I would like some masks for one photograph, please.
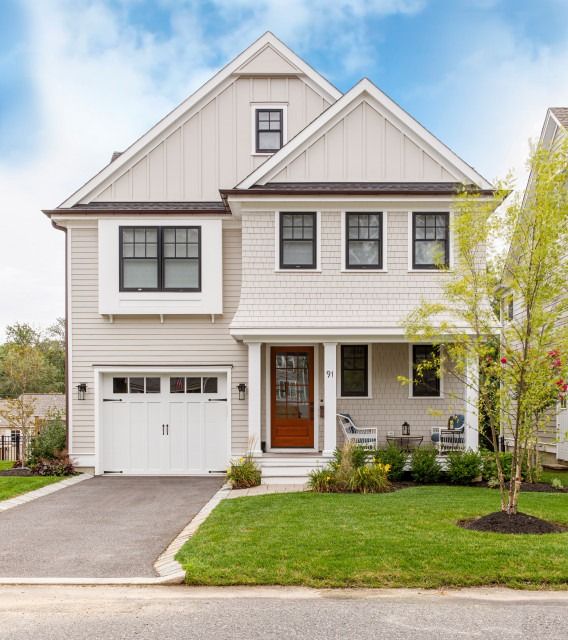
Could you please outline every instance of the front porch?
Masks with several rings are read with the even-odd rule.
[[[310,470],[324,465],[349,434],[338,422],[337,413],[348,414],[357,427],[376,429],[376,445],[380,448],[406,434],[410,436],[414,446],[439,446],[431,440],[433,431],[441,432],[441,454],[450,449],[478,449],[478,427],[475,396],[477,369],[472,363],[467,368],[467,380],[460,379],[452,373],[450,366],[444,368],[431,394],[417,394],[413,385],[403,385],[398,376],[412,377],[413,358],[417,357],[411,343],[389,339],[359,340],[355,337],[323,342],[289,337],[268,341],[248,341],[248,444],[261,467],[265,482],[301,480],[306,477]],[[443,432],[451,415],[463,416],[464,425],[461,437]]]

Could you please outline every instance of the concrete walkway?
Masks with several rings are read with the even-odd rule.
[[[223,484],[223,477],[95,477],[15,508],[0,513],[0,577],[133,577],[156,576],[153,563],[177,535],[211,498]]]

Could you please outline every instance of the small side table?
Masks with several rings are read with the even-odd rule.
[[[411,436],[402,435],[400,436],[387,436],[387,441],[390,445],[394,445],[403,450],[408,452],[415,448],[419,448],[423,441],[423,436]]]

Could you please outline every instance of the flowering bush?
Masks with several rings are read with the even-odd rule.
[[[369,453],[362,447],[346,442],[341,449],[336,450],[333,460],[326,467],[312,471],[309,477],[308,487],[313,491],[325,493],[336,492],[371,493],[379,493],[389,491],[391,486],[388,476],[392,466],[380,462],[368,461]]]
[[[246,455],[231,463],[227,471],[227,480],[233,489],[243,489],[261,485],[261,471],[254,461],[251,453],[247,453]]]

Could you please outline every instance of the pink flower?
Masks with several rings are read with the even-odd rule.
[[[507,359],[506,357],[502,357],[500,360],[500,361],[502,364],[506,364],[507,363]]]
[[[561,360],[559,359],[557,359],[553,361],[553,366],[558,368],[562,366]]]

